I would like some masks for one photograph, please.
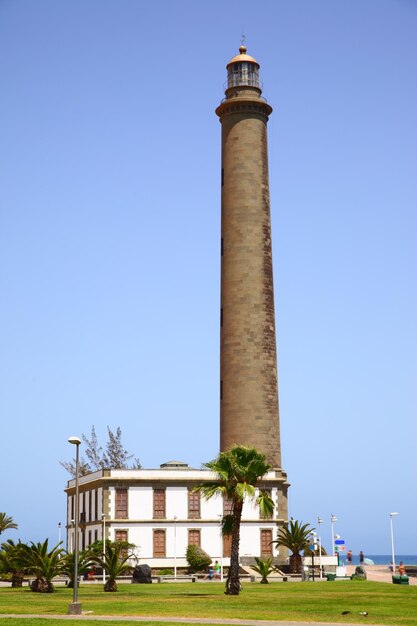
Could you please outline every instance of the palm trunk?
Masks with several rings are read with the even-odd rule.
[[[31,586],[31,590],[35,592],[42,593],[52,593],[54,590],[53,584],[42,576],[38,576],[32,583]]]
[[[230,566],[226,583],[226,589],[225,593],[228,595],[239,595],[240,590],[239,569],[239,554],[240,532],[240,527],[243,505],[243,501],[235,501],[233,505],[233,513],[232,536]]]
[[[15,588],[19,588],[23,586],[23,580],[24,578],[22,574],[20,573],[14,573],[12,576],[12,587]]]
[[[104,586],[104,591],[107,592],[117,592],[117,587],[116,580],[111,578],[109,578],[106,582]]]
[[[292,573],[301,573],[302,567],[302,558],[300,554],[291,554],[289,559],[290,571]]]

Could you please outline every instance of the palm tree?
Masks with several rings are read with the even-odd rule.
[[[231,514],[223,516],[222,525],[223,534],[232,535],[230,564],[225,591],[226,595],[238,595],[240,591],[239,570],[239,555],[240,527],[244,500],[248,498],[257,502],[263,515],[267,516],[272,514],[274,505],[269,493],[261,490],[257,496],[256,486],[258,482],[271,468],[264,455],[253,448],[237,445],[219,454],[214,460],[204,464],[204,467],[212,471],[217,477],[213,480],[200,485],[194,489],[200,492],[207,500],[214,496],[221,495],[231,501]]]
[[[5,512],[0,512],[0,534],[9,529],[17,529],[18,525],[14,522],[12,517],[7,515]]]
[[[0,574],[11,575],[12,587],[16,588],[21,586],[22,588],[24,576],[24,564],[22,548],[23,544],[19,541],[16,545],[11,538],[1,545],[0,556]]]
[[[74,588],[75,572],[75,552],[66,552],[62,558],[62,563],[61,561],[62,568],[61,572],[69,578],[67,588]],[[78,575],[82,576],[84,574],[94,566],[95,562],[93,553],[89,550],[84,551],[80,551],[78,561]]]
[[[314,529],[308,525],[291,518],[288,526],[281,527],[278,532],[278,538],[271,543],[273,543],[287,547],[292,553],[290,556],[290,572],[295,573],[301,572],[302,562],[302,558],[300,554],[302,550],[308,549],[309,540],[309,536]]]
[[[53,578],[61,573],[63,568],[63,563],[61,558],[64,550],[57,545],[52,550],[48,550],[48,538],[42,543],[37,543],[31,542],[31,546],[23,545],[22,553],[24,561],[24,568],[26,572],[35,576],[35,580],[31,586],[32,591],[43,593],[51,593],[55,590],[52,583]]]
[[[133,553],[129,553],[126,548],[126,542],[106,542],[105,557],[104,559],[101,555],[94,556],[94,562],[106,572],[108,578],[104,586],[104,591],[109,592],[116,592],[117,590],[116,578],[123,575],[132,569],[132,566],[127,562],[133,556]]]
[[[265,560],[255,557],[255,560],[257,564],[256,566],[252,566],[252,569],[261,575],[262,578],[260,582],[263,584],[269,584],[267,579],[268,575],[275,571],[275,567],[273,565],[273,558],[271,557]]]

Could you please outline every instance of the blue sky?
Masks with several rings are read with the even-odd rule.
[[[14,517],[20,529],[3,535],[28,541],[58,538],[57,523],[65,521],[65,471],[58,463],[71,457],[68,435],[89,434],[93,424],[102,443],[108,426],[122,429],[125,445],[147,468],[175,458],[197,467],[217,454],[219,444],[220,124],[213,111],[222,98],[226,64],[236,53],[244,30],[249,51],[260,63],[265,96],[274,109],[268,125],[283,466],[291,481],[290,515],[314,525],[318,514],[324,518],[323,544],[330,545],[330,513],[338,516],[337,531],[355,552],[390,553],[389,511],[399,511],[395,524],[397,551],[417,554],[416,461],[416,308],[417,4],[409,0],[266,0],[259,6],[245,0],[224,2],[113,0],[1,0],[0,5],[0,253],[1,509]]]

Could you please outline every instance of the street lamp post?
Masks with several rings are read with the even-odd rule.
[[[322,570],[322,552],[321,535],[320,526],[323,522],[323,520],[319,515],[317,519],[318,523],[318,534],[319,554],[319,567],[320,579],[321,581],[323,577]]]
[[[68,551],[72,553],[74,549],[74,543],[73,528],[75,523],[75,519],[71,519],[70,522],[70,527],[67,536]]]
[[[391,545],[392,563],[393,571],[393,575],[395,575],[395,557],[394,544],[393,523],[392,521],[393,517],[398,515],[398,512],[391,512],[390,515],[390,527]]]
[[[104,565],[105,564],[106,556],[106,549],[105,551],[106,545],[106,517],[104,513],[102,513],[102,519],[103,523],[102,536],[103,551],[102,555],[103,559],[102,575],[103,581],[103,585],[105,585],[106,579],[106,573]]]
[[[317,546],[316,541],[317,534],[313,531],[312,531],[310,535],[310,539],[312,543],[312,552],[312,577],[313,583],[315,580],[315,564],[314,560],[316,547]]]
[[[332,556],[336,555],[335,554],[334,532],[334,523],[338,521],[337,517],[332,514],[331,515],[331,539],[332,543],[331,546],[332,552]],[[339,558],[338,560],[338,565],[339,563]]]
[[[68,610],[68,614],[81,614],[82,607],[78,600],[78,569],[79,547],[78,527],[79,523],[79,448],[81,441],[78,437],[72,436],[68,438],[68,442],[76,446],[75,483],[75,534],[74,565],[74,577],[73,598],[73,602],[69,604]]]
[[[222,527],[223,515],[219,515],[220,533],[220,580],[223,581],[223,536]]]
[[[177,556],[176,551],[177,553],[176,546],[176,526],[177,516],[175,516],[173,517],[174,523],[174,579],[176,579],[177,575]]]
[[[58,543],[60,546],[61,542],[61,522],[59,522],[58,525]]]

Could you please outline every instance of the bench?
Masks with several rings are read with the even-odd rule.
[[[171,575],[167,575],[157,576],[156,579],[157,583],[168,582],[178,582],[176,581],[185,582],[191,582],[195,583],[197,579],[197,575],[189,575],[183,574],[185,575],[176,575],[178,576]]]

